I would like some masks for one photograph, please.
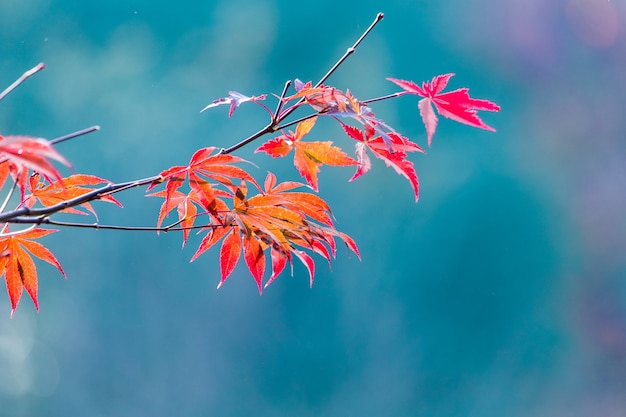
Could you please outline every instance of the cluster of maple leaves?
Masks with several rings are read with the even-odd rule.
[[[417,202],[419,194],[419,181],[413,164],[407,157],[410,152],[423,152],[422,148],[376,117],[368,103],[379,100],[360,101],[349,92],[333,87],[294,80],[295,94],[287,96],[287,87],[279,98],[276,112],[264,105],[265,96],[248,96],[235,92],[210,104],[202,110],[221,105],[230,105],[229,117],[241,103],[252,102],[264,108],[269,114],[271,121],[266,128],[244,142],[246,144],[262,136],[280,133],[259,146],[255,151],[277,158],[293,155],[294,166],[307,184],[293,181],[279,182],[274,174],[268,173],[261,186],[241,165],[244,160],[232,154],[233,149],[202,148],[195,151],[187,165],[173,166],[146,180],[116,184],[92,175],[76,174],[63,178],[53,162],[70,165],[55,149],[52,141],[24,136],[0,136],[0,188],[9,190],[0,211],[0,272],[5,278],[13,314],[25,288],[37,308],[37,272],[33,256],[54,265],[65,277],[61,264],[38,240],[56,231],[41,227],[49,225],[76,226],[81,224],[53,221],[50,216],[60,212],[79,215],[96,214],[90,202],[98,200],[122,206],[111,194],[145,184],[149,196],[164,198],[158,215],[156,231],[181,230],[184,247],[193,229],[202,237],[192,261],[220,242],[219,260],[221,275],[219,288],[231,274],[242,256],[261,293],[296,257],[307,268],[312,285],[315,272],[314,253],[331,262],[337,251],[336,240],[342,241],[360,258],[356,244],[348,235],[336,230],[329,205],[318,194],[318,173],[323,165],[355,167],[351,182],[371,170],[370,153],[410,181]],[[420,86],[413,82],[388,78],[403,89],[385,98],[391,98],[409,94],[419,95],[418,109],[426,129],[429,147],[436,129],[439,115],[479,128],[493,130],[477,116],[478,110],[498,111],[499,107],[490,101],[470,98],[466,88],[443,92],[453,73],[435,77]],[[354,159],[331,141],[307,140],[319,117],[335,118],[349,139],[354,140]],[[293,122],[283,123],[299,107],[308,107],[313,112]],[[13,210],[7,210],[14,190],[19,190],[18,202]],[[166,217],[176,209],[178,221],[163,227]],[[13,231],[8,228],[11,223],[22,224],[22,229]],[[265,280],[267,265],[271,271]],[[286,129],[295,125],[295,131]]]

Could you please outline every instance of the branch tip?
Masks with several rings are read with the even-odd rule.
[[[54,139],[53,139],[49,141],[53,144],[57,144],[77,137],[100,130],[100,126],[99,125],[96,125],[89,127]]]
[[[1,100],[12,91],[27,79],[36,73],[44,69],[46,65],[42,62],[29,70],[25,72],[15,81],[8,87],[4,91],[0,92],[0,100]]]

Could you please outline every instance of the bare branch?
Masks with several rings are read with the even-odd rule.
[[[15,81],[8,87],[0,93],[0,100],[1,100],[27,79],[36,73],[44,69],[46,64],[40,62],[39,64],[27,71],[23,74]]]
[[[88,128],[77,131],[57,138],[50,140],[50,143],[55,144],[57,144],[77,137],[96,131],[100,129],[100,126],[96,125]]]

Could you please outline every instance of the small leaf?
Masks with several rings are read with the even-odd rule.
[[[265,269],[265,259],[262,247],[258,239],[253,236],[244,239],[243,244],[245,261],[258,287],[259,293],[262,293],[263,286],[262,282]]]
[[[215,107],[221,105],[230,105],[229,113],[229,117],[231,117],[237,107],[242,103],[250,101],[254,102],[266,99],[266,95],[264,94],[260,96],[253,96],[249,97],[235,91],[229,91],[229,96],[215,100],[200,111],[203,112],[210,108]]]
[[[272,247],[271,250],[272,272],[270,277],[264,286],[265,288],[271,284],[284,269],[287,263],[287,261],[291,260],[289,252],[285,252],[279,249]]]
[[[239,259],[241,252],[241,239],[238,229],[233,228],[231,232],[226,236],[222,244],[220,255],[221,279],[218,288],[223,284],[233,271]]]
[[[298,124],[295,132],[289,132],[269,141],[257,148],[255,152],[264,152],[273,157],[281,157],[285,156],[293,149],[295,150],[294,161],[294,165],[300,174],[315,191],[318,191],[318,185],[317,174],[321,165],[346,166],[353,165],[357,165],[358,163],[329,141],[325,142],[307,142],[300,140],[307,135],[315,124],[316,118],[314,117],[303,121]]]

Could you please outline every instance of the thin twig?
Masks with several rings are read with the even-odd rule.
[[[274,119],[266,126],[262,129],[236,144],[227,148],[222,148],[218,154],[228,154],[233,152],[264,135],[277,131],[280,123],[298,108],[301,103],[306,99],[303,97],[298,102],[287,109],[282,114],[276,113]],[[375,19],[351,47],[348,48],[344,54],[317,83],[314,87],[318,87],[325,82],[343,63],[348,57],[354,53],[360,44],[374,28],[384,17],[383,13],[378,13]],[[280,102],[286,93],[288,86],[286,83]],[[290,126],[290,123],[284,126]],[[305,118],[313,117],[312,115]],[[279,102],[279,107],[281,106]]]
[[[262,129],[252,135],[236,144],[231,146],[227,148],[222,148],[218,154],[229,154],[237,150],[264,135],[275,131],[274,127],[275,125],[275,120],[270,123]]]
[[[65,135],[51,140],[50,141],[51,144],[57,144],[77,137],[96,131],[100,129],[100,126],[96,125]]]
[[[381,12],[379,12],[374,21],[370,25],[362,34],[352,46],[348,48],[344,54],[329,70],[315,85],[315,88],[320,87],[346,60],[346,59],[356,51],[356,49],[360,44],[369,34],[380,21],[384,18],[384,14]],[[282,118],[283,119],[289,116],[301,103],[305,101],[305,97],[302,97],[298,102],[286,110]]]
[[[402,92],[398,92],[379,97],[361,101],[359,102],[363,104],[368,104],[374,102],[390,99],[404,95],[408,94],[407,93],[406,91],[400,91]]]
[[[1,100],[22,83],[27,79],[36,73],[44,69],[46,64],[40,63],[24,73],[15,81],[8,87],[0,93],[0,100]]]
[[[95,223],[88,223],[70,222],[54,220],[44,216],[40,216],[38,217],[18,217],[11,220],[11,223],[20,224],[26,224],[39,225],[43,224],[64,227],[84,228],[102,230],[136,231],[161,232],[179,231],[209,228],[226,227],[226,225],[220,224],[210,224],[196,225],[185,227],[175,227],[174,224],[180,224],[180,221],[168,226],[159,227],[143,226],[132,226],[110,225]]]
[[[290,86],[291,86],[291,80],[287,80],[283,88],[283,90],[279,98],[278,97],[278,102],[274,116],[276,118],[278,118],[281,111],[285,103],[283,99],[284,99]],[[276,125],[278,124],[277,122]]]
[[[359,38],[351,47],[347,49],[345,53],[317,83],[314,87],[318,87],[324,83],[351,54],[353,54],[358,46],[384,17],[384,15],[382,12],[377,14],[376,18]]]

